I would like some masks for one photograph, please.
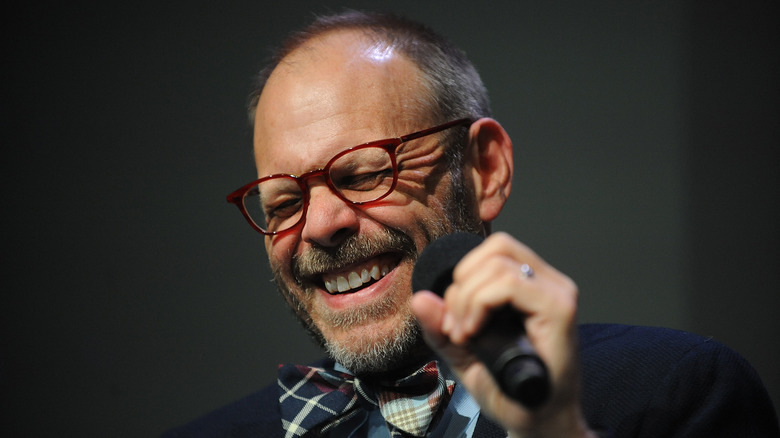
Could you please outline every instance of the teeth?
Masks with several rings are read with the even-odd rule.
[[[349,273],[349,284],[350,288],[355,288],[361,286],[363,283],[362,279],[361,281],[361,276],[354,272]]]
[[[349,284],[346,279],[342,276],[337,277],[337,286],[338,292],[344,292],[350,289]]]
[[[342,293],[359,287],[372,280],[378,280],[389,273],[391,269],[390,266],[385,265],[380,268],[378,265],[373,265],[370,270],[364,268],[360,273],[354,271],[349,273],[346,277],[342,275],[335,277],[337,278],[324,279],[325,288],[330,293]]]

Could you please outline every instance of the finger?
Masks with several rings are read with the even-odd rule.
[[[423,290],[413,294],[410,303],[411,309],[418,321],[431,346],[436,349],[441,348],[448,342],[447,337],[442,332],[441,328],[445,313],[445,303],[441,298],[432,292]]]
[[[527,246],[515,239],[509,234],[502,232],[497,232],[487,237],[484,242],[466,255],[458,264],[453,272],[453,277],[456,281],[460,276],[469,276],[486,268],[484,261],[489,255],[503,256],[507,257],[518,262],[527,264],[532,267],[536,274],[543,274],[550,266],[537,254]]]
[[[411,309],[422,329],[425,340],[432,349],[451,366],[454,371],[460,375],[470,366],[474,364],[476,360],[468,349],[452,344],[448,336],[441,331],[441,327],[445,310],[445,304],[441,297],[429,291],[419,291],[412,295],[410,303]]]
[[[564,310],[576,305],[577,288],[569,278],[549,265],[539,256],[529,248],[505,233],[496,233],[467,255],[456,267],[453,273],[454,282],[458,285],[459,293],[447,306],[452,306],[452,312],[465,319],[468,311],[474,312],[470,320],[485,318],[485,310],[509,303],[518,310],[530,316],[546,312],[564,304]],[[534,272],[530,278],[521,271],[524,264],[530,266]],[[456,301],[478,293],[476,300],[467,303]]]
[[[457,292],[450,296],[447,303],[454,316],[459,321],[457,333],[453,338],[458,339],[458,335],[469,337],[477,332],[493,310],[507,304],[511,304],[519,298],[527,300],[525,296],[535,287],[522,276],[520,270],[521,264],[503,255],[490,254],[484,261],[483,268],[461,278],[457,281]],[[526,311],[528,307],[514,305],[521,311]]]
[[[460,343],[480,329],[491,310],[510,303],[518,310],[524,313],[536,312],[545,300],[537,288],[528,288],[532,285],[522,271],[526,261],[541,267],[544,263],[540,257],[524,245],[505,233],[498,233],[491,236],[462,259],[453,272],[453,285],[444,296],[450,313],[446,320],[451,321],[446,330],[451,336],[453,342]]]

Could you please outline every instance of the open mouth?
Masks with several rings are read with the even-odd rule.
[[[398,262],[396,260],[378,259],[374,259],[366,264],[358,266],[337,274],[333,273],[324,274],[322,277],[326,291],[331,294],[335,294],[352,293],[363,288],[368,286],[381,279],[396,267]]]

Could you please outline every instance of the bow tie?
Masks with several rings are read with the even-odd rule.
[[[397,381],[378,384],[369,383],[349,374],[330,369],[293,365],[280,365],[278,381],[280,395],[279,399],[285,438],[292,438],[324,434],[361,412],[361,408],[368,410],[378,408],[386,421],[393,437],[413,436],[422,438],[437,417],[439,406],[448,402],[454,388],[454,381],[445,380],[440,373],[436,362],[432,361],[409,376]]]

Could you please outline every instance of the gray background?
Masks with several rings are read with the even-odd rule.
[[[0,436],[150,437],[270,383],[279,361],[309,361],[319,355],[271,287],[261,239],[223,199],[228,192],[253,178],[249,134],[243,106],[251,79],[272,46],[289,30],[309,21],[310,13],[350,7],[395,10],[427,22],[467,50],[491,91],[495,114],[516,144],[516,180],[510,203],[496,227],[519,237],[581,286],[581,320],[669,326],[712,336],[744,354],[756,366],[777,404],[780,399],[778,297],[778,146],[780,138],[777,2],[576,1],[514,2],[340,2],[180,1],[166,2],[22,2],[3,16],[2,119],[2,243],[3,259],[0,354]]]

